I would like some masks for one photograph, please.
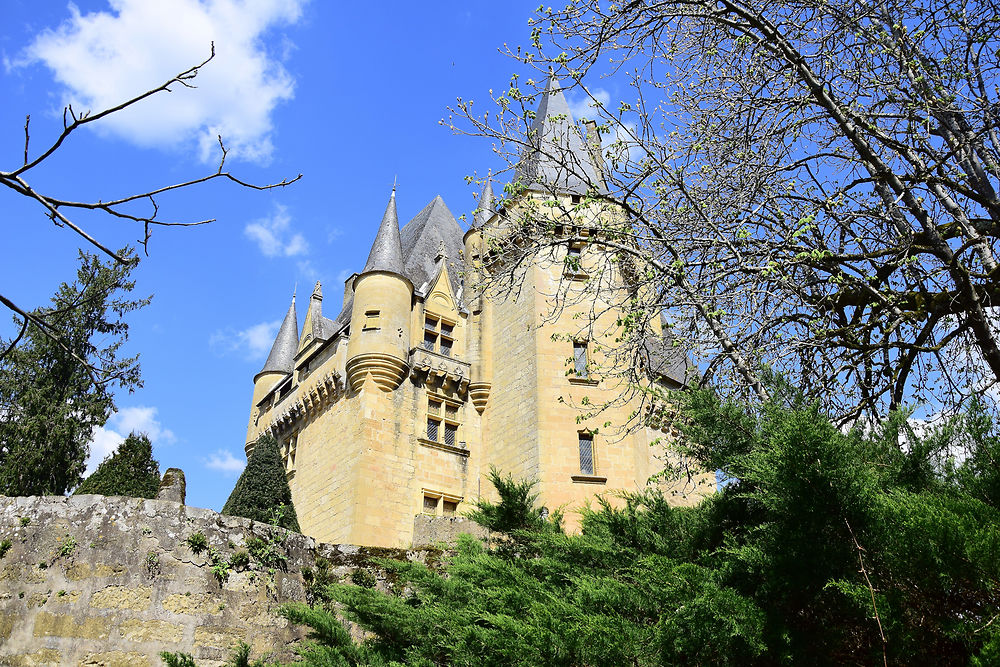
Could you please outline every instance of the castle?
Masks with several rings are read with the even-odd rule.
[[[584,294],[591,288],[587,275],[588,255],[586,236],[560,218],[571,205],[579,208],[587,189],[603,182],[599,155],[578,130],[556,79],[549,77],[516,178],[526,188],[500,209],[487,180],[470,229],[464,232],[439,196],[400,229],[393,190],[364,268],[346,280],[342,306],[333,320],[324,315],[324,296],[318,283],[310,298],[301,335],[298,329],[294,296],[263,369],[255,376],[247,441],[248,456],[261,433],[272,433],[280,444],[302,532],[324,541],[380,546],[410,546],[415,514],[453,516],[468,508],[471,501],[494,493],[487,475],[491,466],[520,478],[536,478],[540,504],[552,509],[566,508],[569,530],[579,525],[574,510],[601,493],[638,489],[665,466],[662,433],[645,424],[613,438],[605,435],[596,422],[626,423],[635,416],[636,401],[614,401],[623,392],[620,383],[600,374],[600,350],[614,344],[612,332],[600,334],[605,340],[567,335],[579,329],[580,306],[569,305],[550,318],[552,287],[567,280]],[[549,211],[562,256],[539,256],[525,268],[519,289],[503,295],[477,292],[477,276],[488,269],[492,247],[528,209]],[[649,323],[651,339],[664,343],[652,374],[660,385],[676,388],[685,385],[686,356],[663,342],[660,318]],[[579,404],[608,404],[600,418],[580,418]],[[605,326],[590,331],[613,332],[616,313],[604,311]],[[535,204],[555,196],[564,205],[540,210]],[[694,502],[695,496],[674,493],[679,502]],[[595,209],[581,215],[609,215]]]

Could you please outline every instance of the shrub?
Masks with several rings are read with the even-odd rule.
[[[200,532],[196,532],[189,535],[186,539],[186,543],[190,549],[194,554],[198,554],[208,548],[208,541],[205,535]]]
[[[265,435],[259,438],[244,470],[222,510],[222,514],[243,517],[266,523],[271,522],[277,515],[280,527],[299,532],[299,526],[292,502],[291,493],[277,443],[273,437]]]
[[[78,486],[73,494],[95,494],[109,496],[123,496],[152,499],[156,497],[160,483],[159,463],[153,458],[151,443],[147,435],[131,433],[116,451],[104,459],[97,469]]]

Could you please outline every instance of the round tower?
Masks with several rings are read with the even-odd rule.
[[[469,395],[476,410],[482,415],[490,395],[492,377],[491,320],[491,307],[481,288],[484,245],[483,230],[495,214],[496,205],[489,174],[479,198],[478,206],[474,213],[472,225],[464,237],[466,264],[471,299],[469,301],[477,339],[470,342],[471,381],[469,387]]]
[[[269,355],[261,371],[254,376],[254,385],[250,421],[248,425],[247,440],[245,448],[248,457],[263,426],[257,423],[260,412],[258,405],[277,383],[292,373],[294,358],[299,342],[294,293],[292,301],[279,330]]]
[[[390,391],[398,387],[407,373],[410,345],[411,310],[413,286],[405,276],[394,188],[364,270],[354,279],[354,296],[347,353],[346,372],[352,390],[359,391],[369,373],[377,386],[384,391]]]

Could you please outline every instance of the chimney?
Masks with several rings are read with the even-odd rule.
[[[585,120],[583,124],[585,129],[585,141],[589,156],[594,167],[597,175],[601,182],[600,185],[606,189],[606,181],[605,166],[602,154],[601,145],[601,137],[595,120]]]

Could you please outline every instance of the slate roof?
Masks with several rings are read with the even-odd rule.
[[[456,220],[440,196],[436,196],[430,203],[407,223],[400,233],[405,265],[404,274],[417,290],[436,278],[438,270],[437,256],[443,240],[446,258],[453,294],[457,295],[461,284],[461,273],[464,269],[460,253],[464,252],[463,232]]]
[[[472,228],[480,228],[491,218],[495,211],[495,199],[491,182],[491,177],[488,176],[480,195],[477,207],[474,213],[472,224]]]
[[[585,194],[591,185],[602,192],[606,192],[597,173],[558,81],[554,75],[550,75],[546,88],[529,131],[527,140],[530,145],[525,148],[515,174],[515,179],[528,188],[535,186],[571,194]]]
[[[392,192],[367,261],[362,272],[383,271],[404,275],[403,254],[400,240],[400,236],[395,199],[395,187]]]
[[[647,367],[652,374],[668,378],[682,386],[686,386],[696,379],[692,364],[687,349],[682,345],[675,345],[675,338],[661,313],[662,336],[650,335],[644,340],[642,354]]]
[[[291,304],[280,327],[274,343],[265,364],[258,375],[269,372],[278,372],[289,374],[293,371],[294,358],[298,348],[299,340],[298,328],[294,295]]]

